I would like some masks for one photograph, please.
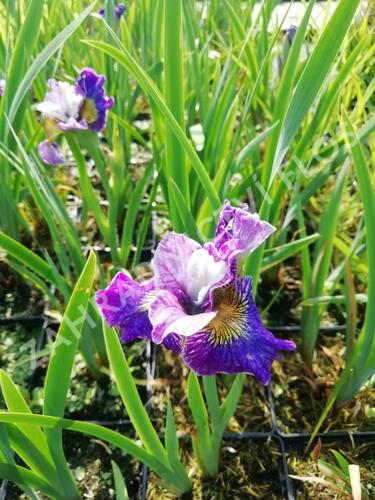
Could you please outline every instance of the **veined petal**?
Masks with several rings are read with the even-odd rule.
[[[178,354],[182,353],[181,352],[182,342],[182,337],[178,335],[174,334],[170,334],[163,340],[162,345],[168,349],[169,349]]]
[[[126,274],[120,272],[115,277],[107,288],[96,293],[96,299],[98,307],[108,325],[112,327],[115,326],[120,328],[122,341],[128,342],[137,338],[150,338],[152,327],[148,317],[146,305],[149,294],[154,290],[154,286],[152,282],[141,284],[128,277]]]
[[[259,215],[255,213],[249,213],[247,205],[243,208],[235,208],[226,200],[224,203],[223,208],[220,214],[215,234],[214,244],[218,251],[221,258],[230,260],[237,256],[242,257],[246,257],[251,253],[260,245],[275,231],[275,227],[265,221],[260,220]]]
[[[212,375],[216,373],[249,373],[254,375],[264,384],[268,384],[270,377],[270,370],[273,360],[280,358],[279,350],[293,351],[296,347],[294,342],[275,338],[263,325],[255,305],[252,295],[252,277],[245,277],[238,280],[230,286],[216,290],[214,307],[217,311],[216,317],[200,332],[187,338],[183,348],[183,358],[187,365],[199,375]]]
[[[200,331],[216,316],[215,312],[202,313],[193,315],[188,315],[179,302],[178,298],[172,293],[167,290],[161,290],[156,298],[149,307],[149,318],[153,326],[152,335],[152,340],[156,343],[162,343],[170,334],[175,334],[179,336],[190,336]]]
[[[155,281],[157,288],[168,290],[180,298],[187,295],[188,285],[188,279],[187,270],[188,262],[193,252],[201,248],[200,244],[182,234],[172,232],[161,240],[155,252],[153,263]]]
[[[49,165],[54,165],[63,163],[64,160],[59,150],[57,142],[53,142],[46,140],[38,144],[38,150],[43,162]]]

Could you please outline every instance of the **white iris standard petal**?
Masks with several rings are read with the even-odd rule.
[[[64,123],[72,118],[76,120],[79,116],[79,111],[83,101],[83,96],[77,93],[74,86],[69,84],[66,82],[61,82],[50,80],[49,85],[51,91],[46,94],[44,101],[36,105],[35,108],[44,114],[49,118],[52,118]]]
[[[197,305],[202,304],[212,286],[223,278],[227,271],[227,264],[223,261],[216,262],[206,249],[201,248],[195,251],[190,257],[187,266],[187,289],[190,299]]]

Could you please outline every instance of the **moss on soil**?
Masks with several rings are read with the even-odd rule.
[[[41,327],[31,327],[18,324],[14,325],[0,326],[0,368],[4,370],[21,389],[27,398],[27,389],[29,381],[33,371],[33,367],[31,357],[37,345],[41,332]],[[2,396],[0,395],[1,406],[2,404]]]

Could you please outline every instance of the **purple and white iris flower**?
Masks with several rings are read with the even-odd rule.
[[[153,263],[154,277],[146,283],[138,283],[123,273],[119,272],[107,288],[98,292],[96,296],[98,306],[108,325],[119,327],[123,343],[139,338],[145,338],[180,353],[185,363],[199,375],[212,375],[218,373],[249,373],[257,377],[262,384],[269,384],[272,361],[280,358],[279,350],[292,351],[296,348],[294,342],[275,338],[264,326],[257,311],[252,294],[252,277],[238,275],[238,263],[253,252],[276,228],[259,218],[258,214],[250,214],[247,207],[235,208],[226,200],[219,217],[213,242],[202,245],[182,234],[171,233],[161,240],[155,252]]]
[[[4,94],[5,88],[6,83],[4,79],[0,79],[0,97]]]
[[[115,15],[118,20],[124,15],[127,9],[125,4],[117,4],[119,5],[115,6]],[[102,7],[99,11],[99,15],[103,17],[105,16],[105,9],[103,8]]]
[[[85,68],[81,72],[75,84],[49,79],[48,84],[50,91],[46,93],[44,101],[36,105],[35,109],[43,114],[46,134],[47,139],[38,145],[38,149],[41,157],[46,164],[58,164],[64,162],[55,140],[57,136],[64,132],[83,130],[91,130],[97,133],[104,129],[107,117],[107,111],[113,107],[114,101],[113,97],[106,97],[104,88],[105,76],[97,74],[92,68]]]

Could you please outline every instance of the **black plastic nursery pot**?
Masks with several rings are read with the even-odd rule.
[[[251,497],[252,483],[257,489],[257,495],[266,498],[283,498],[290,500],[301,498],[300,485],[289,477],[294,471],[290,464],[290,457],[299,456],[303,461],[306,447],[312,432],[295,432],[285,431],[285,426],[280,424],[280,416],[276,413],[272,382],[264,391],[264,396],[260,396],[261,401],[265,401],[267,418],[265,424],[255,425],[256,431],[248,430],[241,432],[227,432],[224,436],[222,446],[222,467],[224,471],[216,482],[207,485],[218,498],[242,498]],[[143,401],[157,429],[163,415],[155,413],[155,409],[152,405],[152,398],[161,396],[158,392],[158,377],[164,376],[157,364],[158,348],[147,342],[144,353],[145,361],[145,377],[146,381],[143,393]],[[154,474],[141,464],[133,470],[134,477],[129,477],[129,465],[123,465],[125,478],[129,483],[133,498],[144,500],[162,494],[155,485]],[[353,432],[340,430],[318,433],[323,444],[328,446],[347,445],[375,444],[375,431]],[[41,350],[45,344],[48,322],[44,316],[31,316],[0,319],[0,326],[13,327],[20,325],[28,329],[39,328],[39,335],[36,341],[36,350]],[[225,477],[225,469],[235,469],[249,461],[242,458],[242,463],[233,462],[243,457],[259,456],[259,466],[249,465],[248,472],[251,484],[236,485],[236,494],[227,489],[229,479]],[[98,412],[95,418],[84,419],[110,428],[114,428],[128,435],[134,435],[131,424],[127,418],[102,419]],[[36,366],[31,372],[28,385],[31,392],[40,381],[40,367]],[[291,335],[297,332],[298,326],[270,328],[277,335]],[[0,487],[0,500],[7,498],[16,498],[7,495],[7,482],[3,481]],[[182,450],[190,448],[190,435],[185,435],[181,437]],[[342,326],[321,330],[325,333],[332,335],[342,331]],[[163,439],[163,429],[159,428],[160,434]],[[124,463],[120,457],[120,465]],[[244,404],[248,403],[245,398]]]

